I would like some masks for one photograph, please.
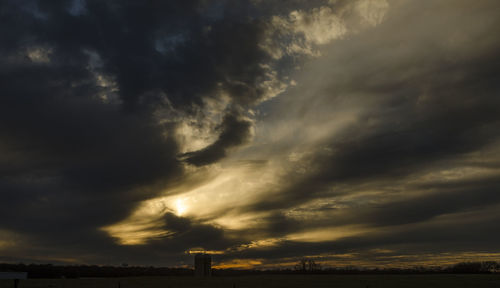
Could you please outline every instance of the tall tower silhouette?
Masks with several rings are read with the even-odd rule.
[[[211,268],[211,256],[207,254],[200,253],[195,255],[194,263],[195,269],[195,276],[205,277],[209,277],[212,273]]]

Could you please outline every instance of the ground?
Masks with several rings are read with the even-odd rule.
[[[404,288],[422,287],[429,288],[435,287],[444,288],[448,287],[459,288],[463,287],[480,288],[487,287],[496,288],[500,287],[500,274],[488,274],[484,275],[275,275],[203,278],[187,277],[151,277],[72,279],[35,279],[21,280],[19,288],[121,288],[154,288],[159,287],[163,288],[200,287],[249,288],[261,287],[292,288],[297,287],[362,288],[389,288],[393,287]],[[0,280],[0,288],[14,287],[13,280]]]

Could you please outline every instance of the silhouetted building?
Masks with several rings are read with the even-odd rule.
[[[194,262],[195,270],[195,276],[206,277],[211,276],[211,256],[207,254],[201,254],[201,253],[195,255],[195,264]]]

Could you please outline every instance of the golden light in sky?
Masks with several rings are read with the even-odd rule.
[[[178,216],[182,216],[187,210],[188,208],[185,204],[183,199],[178,199],[175,201],[175,205],[176,213]]]

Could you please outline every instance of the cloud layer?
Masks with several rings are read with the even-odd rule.
[[[500,39],[494,36],[500,20],[497,1],[396,1],[374,0],[340,1],[184,1],[178,3],[161,1],[5,1],[0,4],[0,155],[0,252],[2,261],[75,262],[105,264],[190,265],[189,251],[209,250],[220,267],[293,265],[299,257],[313,257],[325,265],[408,265],[433,260],[438,263],[499,257],[494,228],[499,219],[500,109],[498,74]]]

